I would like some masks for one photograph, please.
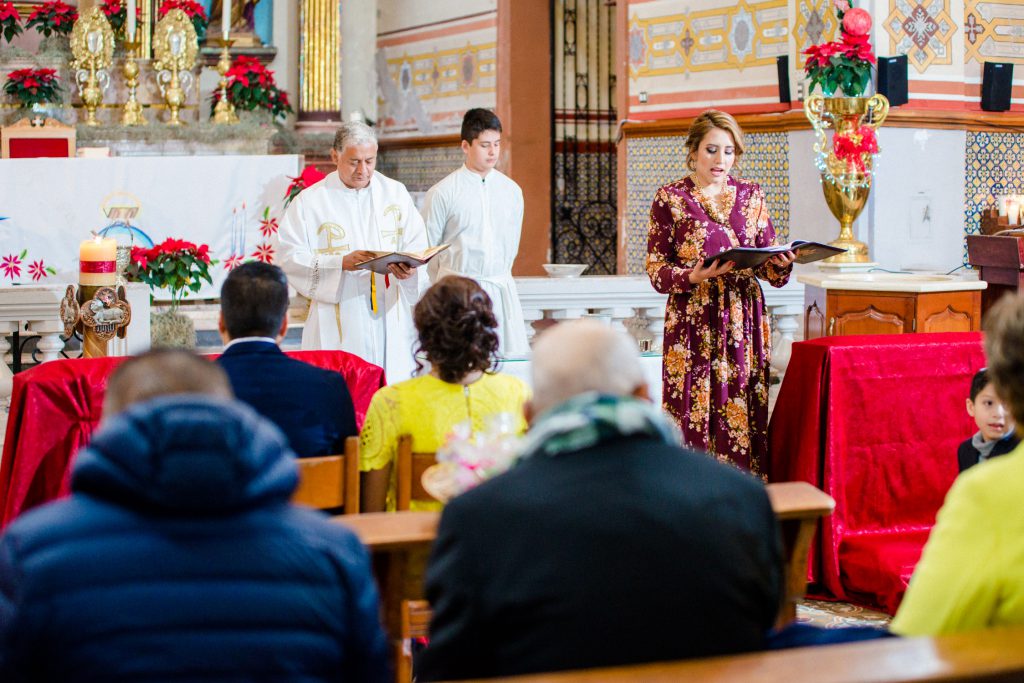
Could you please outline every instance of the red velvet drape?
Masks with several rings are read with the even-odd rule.
[[[52,361],[15,375],[10,412],[0,470],[0,526],[5,526],[23,511],[67,494],[69,490],[71,465],[74,454],[88,442],[100,419],[107,378],[124,357]],[[287,351],[289,356],[342,374],[352,395],[358,425],[361,429],[371,397],[386,382],[383,369],[349,353],[338,351]]]
[[[836,511],[824,520],[810,562],[811,578],[827,595],[895,611],[945,495],[957,473],[956,446],[976,430],[963,404],[974,372],[985,365],[980,332],[833,337],[795,344],[769,427],[771,481],[803,480],[814,484],[836,499]]]

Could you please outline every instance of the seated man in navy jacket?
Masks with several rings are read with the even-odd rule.
[[[277,345],[287,331],[288,287],[286,277],[279,267],[259,262],[250,262],[231,270],[222,287],[219,329],[226,346],[218,361],[228,375],[236,397],[276,424],[285,434],[293,451],[300,457],[307,457],[343,453],[345,438],[358,434],[352,398],[341,374],[312,366],[286,356]]]

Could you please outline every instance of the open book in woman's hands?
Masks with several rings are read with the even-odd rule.
[[[721,264],[731,261],[735,264],[735,269],[756,268],[774,256],[790,251],[796,253],[796,263],[810,263],[843,253],[846,249],[811,241],[795,240],[787,244],[762,248],[744,247],[735,247],[706,258],[703,263],[705,267],[709,267],[716,259]]]
[[[419,252],[399,252],[369,251],[376,256],[353,266],[355,269],[368,270],[383,274],[388,273],[388,266],[393,263],[401,263],[413,268],[424,265],[439,253],[449,248],[450,244],[442,244]]]

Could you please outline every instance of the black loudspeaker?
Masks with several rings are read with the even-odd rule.
[[[777,56],[777,68],[779,91],[780,103],[789,103],[791,99],[789,77],[789,60],[788,55]]]
[[[899,106],[908,103],[908,59],[906,55],[898,55],[898,56],[878,58],[878,78],[877,91],[888,99],[891,107]]]
[[[1013,63],[984,62],[983,79],[981,93],[981,108],[986,111],[1006,111],[1010,109],[1011,91],[1013,75]]]

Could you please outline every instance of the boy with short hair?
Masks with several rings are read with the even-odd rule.
[[[1008,453],[1018,445],[1020,438],[1016,433],[1013,419],[996,393],[984,367],[973,376],[969,397],[966,401],[967,412],[974,420],[980,430],[970,438],[961,443],[958,449],[958,464],[960,473],[982,461]]]
[[[423,209],[423,215],[430,247],[448,243],[451,247],[437,256],[430,265],[431,280],[435,282],[446,275],[459,275],[476,280],[490,297],[498,324],[501,357],[521,357],[530,353],[524,317],[512,273],[512,266],[518,252],[524,211],[523,192],[513,180],[496,169],[502,146],[502,124],[491,110],[477,108],[465,112],[461,131],[461,147],[465,157],[464,165],[428,190]]]

